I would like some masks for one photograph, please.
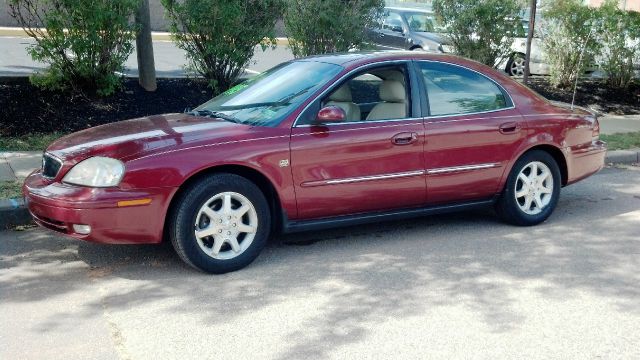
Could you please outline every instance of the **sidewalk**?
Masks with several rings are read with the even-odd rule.
[[[617,133],[637,132],[640,131],[640,115],[624,115],[622,116],[610,115],[599,116],[599,119],[601,134],[608,134],[606,135]]]
[[[0,181],[13,181],[22,180],[34,170],[41,167],[42,159],[42,152],[39,151],[35,152],[31,151],[29,152],[0,152]]]

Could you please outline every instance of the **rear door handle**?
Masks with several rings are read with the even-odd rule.
[[[499,128],[500,133],[506,134],[513,133],[517,132],[519,129],[518,123],[516,122],[509,122],[500,125]]]
[[[394,145],[408,145],[416,142],[418,138],[418,134],[417,133],[409,132],[402,132],[404,133],[395,134],[397,135],[393,136],[392,141]]]

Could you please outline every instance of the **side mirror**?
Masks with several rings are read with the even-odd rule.
[[[330,105],[323,108],[318,112],[316,119],[316,123],[325,123],[342,122],[346,121],[346,114],[344,110],[339,107],[334,105]]]
[[[402,26],[396,25],[391,28],[391,30],[395,32],[404,33]]]

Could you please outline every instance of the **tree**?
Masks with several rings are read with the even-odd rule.
[[[469,58],[493,67],[511,55],[512,44],[515,36],[522,33],[519,15],[521,8],[518,1],[514,0],[434,0],[433,9],[440,22],[446,27],[448,35],[455,49],[456,54]]]
[[[596,35],[597,41],[603,45],[601,55],[598,60],[599,64],[607,74],[608,78],[608,82],[611,87],[624,90],[628,88],[634,76],[634,61],[640,57],[640,13],[621,10],[618,7],[618,1],[614,0],[606,0],[598,10],[597,15],[598,30]]]
[[[553,2],[545,9],[540,32],[544,54],[550,66],[550,82],[554,87],[564,88],[573,86],[576,80],[594,60],[594,57],[602,45],[596,40],[596,26],[595,22],[596,12],[588,7],[580,0],[558,0]]]
[[[201,75],[208,80],[211,88],[218,92],[228,89],[239,76],[252,58],[256,45],[260,44],[264,50],[268,45],[275,45],[274,30],[275,22],[282,15],[283,5],[282,0],[162,0],[170,25],[172,35],[178,47],[186,51],[186,55],[189,62],[188,69]]]
[[[291,49],[295,57],[300,57],[312,55],[339,52],[345,52],[353,48],[362,48],[365,41],[367,29],[375,27],[384,7],[384,0],[286,0],[287,7],[284,16],[284,21]]]
[[[48,63],[49,67],[45,72],[31,77],[32,82],[41,87],[52,89],[62,89],[71,88],[77,91],[107,95],[111,94],[120,86],[121,77],[116,73],[123,70],[124,63],[133,50],[132,42],[136,34],[135,27],[129,20],[137,8],[139,0],[9,0],[9,12],[21,25],[27,34],[35,40],[36,44],[29,47],[28,52],[34,60]]]

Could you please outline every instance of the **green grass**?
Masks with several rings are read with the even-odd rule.
[[[42,151],[55,140],[64,135],[63,133],[53,132],[55,133],[43,134],[34,134],[16,137],[12,137],[0,136],[0,151]]]
[[[636,132],[626,133],[619,133],[608,135],[601,134],[600,139],[606,142],[609,150],[620,150],[636,148],[640,148],[640,131]]]
[[[22,181],[0,181],[0,199],[13,198],[18,198],[22,197],[21,186],[22,188]]]

